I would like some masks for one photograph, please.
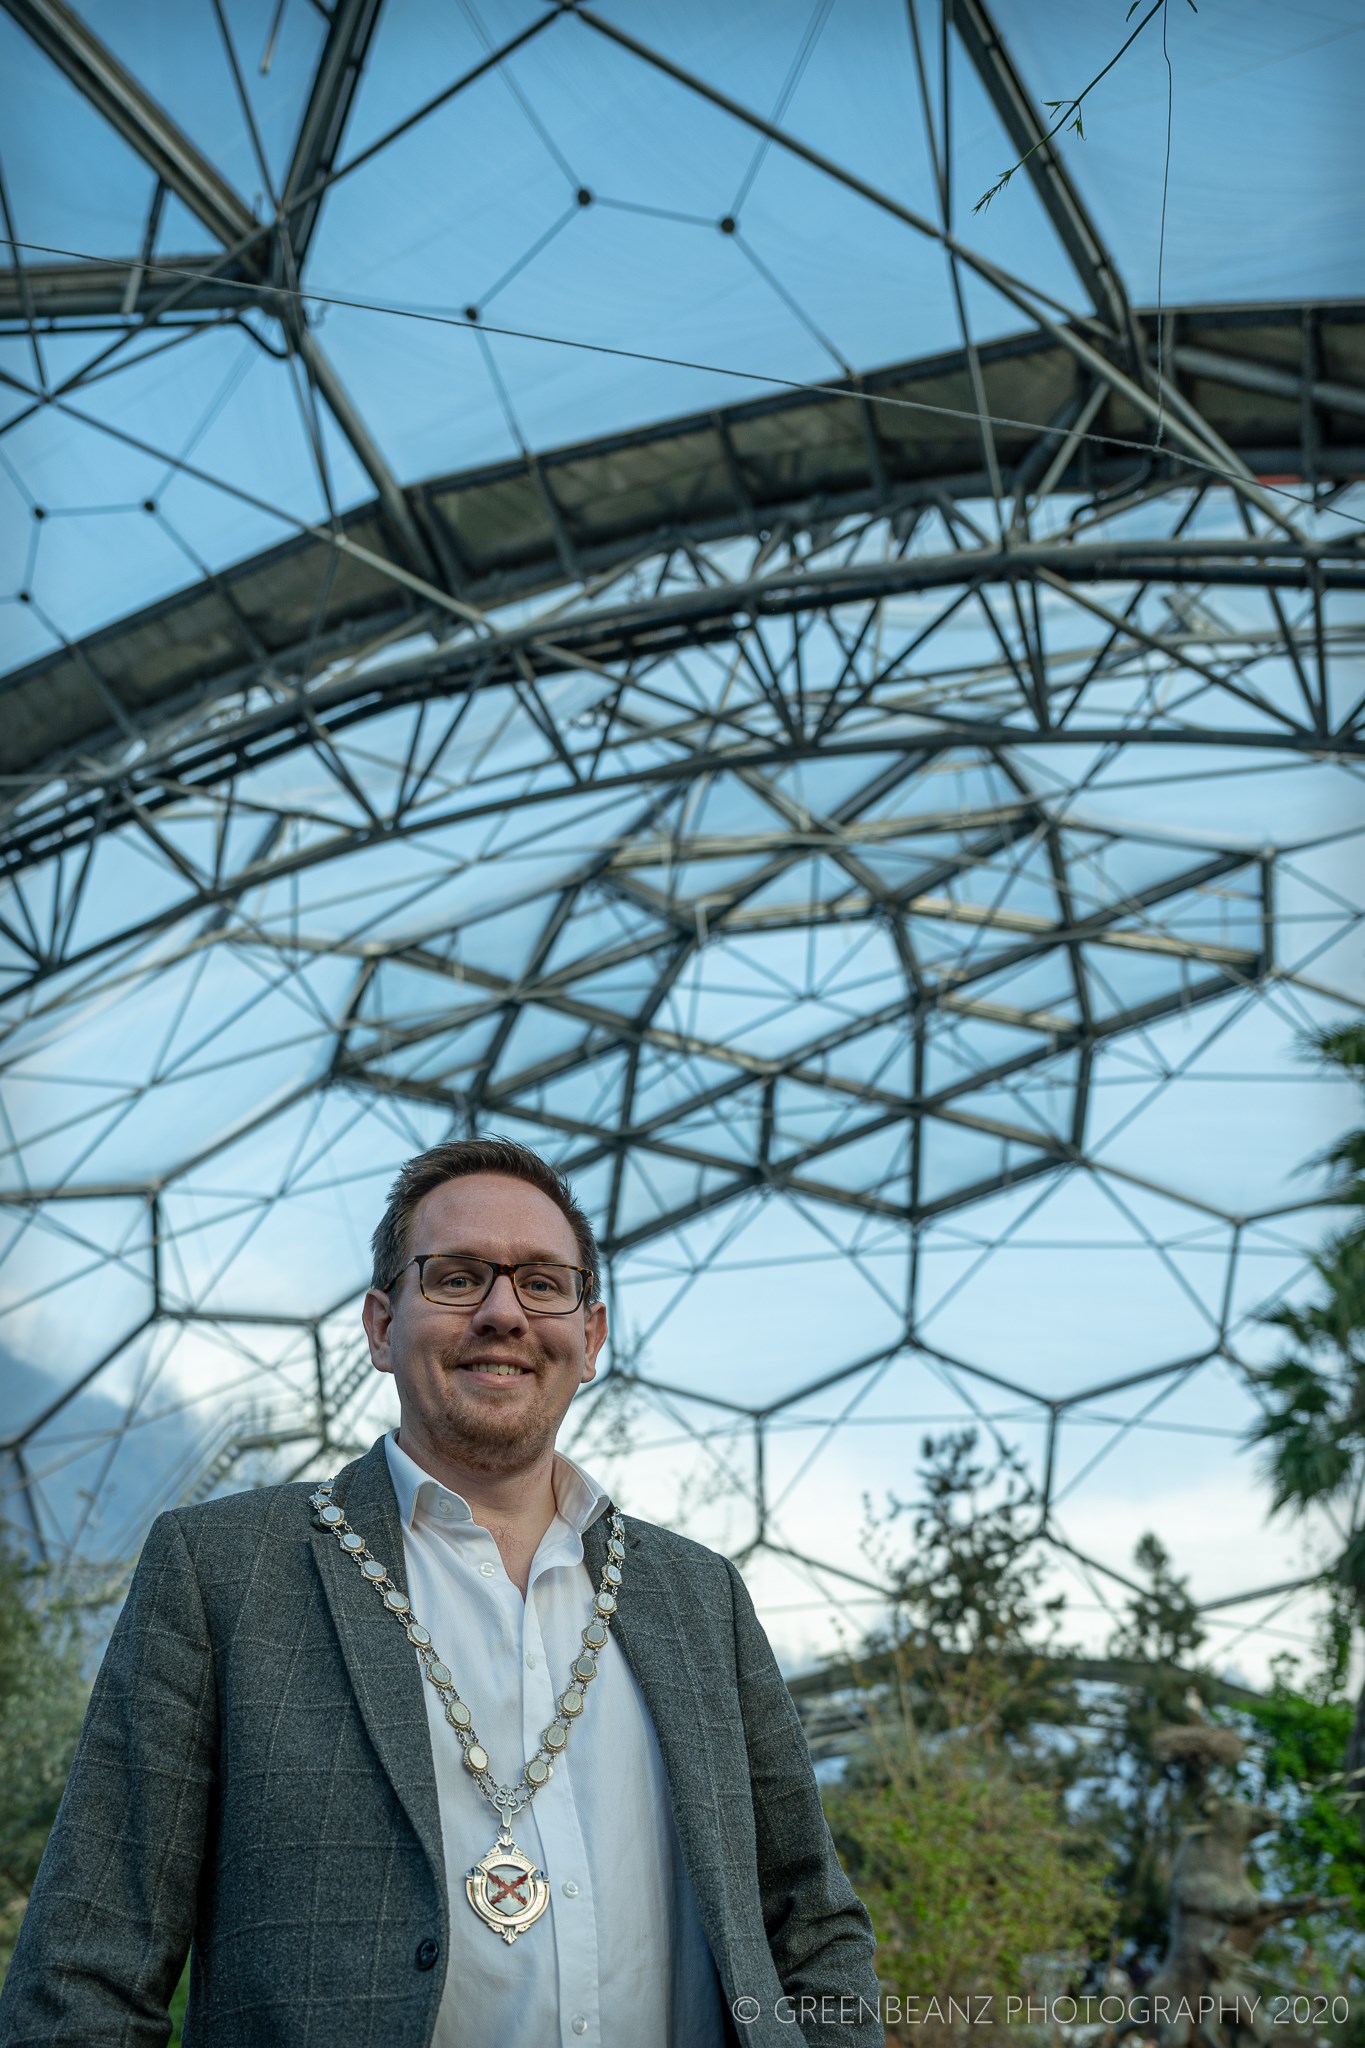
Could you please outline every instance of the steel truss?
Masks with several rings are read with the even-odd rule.
[[[1263,1009],[1294,1025],[1352,997],[1313,964],[1361,915],[1319,883],[1323,922],[1307,943],[1278,906],[1340,824],[1287,841],[1249,833],[1212,799],[1229,775],[1359,771],[1365,703],[1341,682],[1365,647],[1359,482],[1365,457],[1365,306],[1169,313],[1165,366],[1059,156],[1038,148],[1027,169],[1090,303],[1073,316],[978,256],[945,223],[916,214],[583,6],[574,18],[934,241],[1019,309],[1019,335],[938,357],[413,486],[400,483],[320,348],[300,281],[326,192],[392,136],[343,161],[346,113],[375,35],[379,0],[339,0],[287,174],[264,224],[63,0],[3,4],[155,172],[144,248],[102,265],[20,261],[0,281],[0,317],[34,345],[26,405],[81,412],[81,391],[132,343],[235,322],[288,359],[305,409],[328,408],[374,485],[374,501],[290,540],[6,679],[3,1060],[32,1095],[51,1049],[171,988],[175,1018],[138,1075],[87,1081],[73,1112],[24,1109],[6,1144],[15,1265],[45,1227],[63,1238],[71,1273],[117,1265],[142,1301],[9,1435],[10,1512],[44,1553],[120,1555],[139,1540],[151,1499],[105,1514],[116,1457],[154,1423],[208,1409],[156,1471],[156,1499],[207,1492],[286,1444],[300,1470],[361,1435],[370,1381],[347,1322],[362,1270],[266,1303],[203,1232],[266,1233],[357,1126],[383,1137],[379,1169],[438,1129],[524,1131],[592,1191],[621,1332],[642,1270],[675,1297],[618,1350],[580,1434],[605,1446],[623,1403],[678,1427],[752,1511],[738,1554],[785,1557],[827,1594],[877,1582],[789,1537],[782,1504],[862,1399],[909,1362],[1001,1439],[996,1403],[1040,1417],[1039,1534],[1091,1575],[1123,1577],[1067,1541],[1058,1473],[1067,1432],[1109,1418],[1109,1449],[1146,1421],[1104,1406],[1148,1386],[1157,1400],[1217,1363],[1252,1385],[1238,1263],[1277,1246],[1291,1286],[1303,1262],[1291,1221],[1309,1202],[1219,1203],[1192,1191],[1181,1160],[1144,1172],[1115,1160],[1095,1089],[1117,1059],[1157,1097],[1181,1078],[1161,1029],[1207,1010],[1210,1039]],[[1099,1368],[1058,1388],[935,1339],[945,1291],[925,1275],[946,1234],[981,1267],[1060,1185],[1083,1184],[1195,1303],[1200,1344],[1114,1376]],[[651,1338],[767,1204],[820,1234],[893,1317],[884,1338],[751,1400],[656,1368]],[[148,1104],[296,1042],[298,1073],[121,1173],[112,1134]],[[1021,153],[1043,134],[1027,91],[979,0],[955,0],[954,28]],[[222,245],[214,259],[154,256],[159,195],[172,191]],[[209,1332],[233,1371],[212,1402],[171,1364],[185,1331]],[[45,334],[106,333],[83,374],[54,387],[41,366]],[[401,124],[401,132],[560,18],[551,10]],[[773,1443],[797,1422],[821,1431],[793,1479],[773,1480]],[[253,1141],[291,1131],[273,1181],[236,1184]],[[1205,1286],[1184,1275],[1181,1231],[1215,1248]],[[1188,776],[1188,816],[1142,808]],[[60,1499],[78,1465],[86,1505]]]

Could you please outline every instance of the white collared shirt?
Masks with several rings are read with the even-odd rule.
[[[554,1776],[513,1823],[517,1845],[543,1869],[551,1887],[547,1911],[510,1945],[485,1925],[468,1905],[464,1878],[495,1842],[499,1819],[462,1763],[462,1750],[434,1686],[424,1685],[437,1785],[450,1907],[450,1950],[433,2048],[721,2048],[725,2035],[720,1987],[673,1826],[670,1793],[652,1721],[620,1645],[610,1641]],[[498,1783],[514,1784],[557,1711],[595,1591],[584,1560],[582,1533],[603,1511],[608,1496],[577,1465],[557,1452],[552,1475],[558,1510],[531,1562],[526,1600],[508,1576],[491,1533],[473,1520],[467,1502],[428,1475],[399,1446],[394,1432],[384,1444],[401,1520],[409,1597],[466,1702]]]

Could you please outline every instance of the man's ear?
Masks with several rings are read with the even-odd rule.
[[[366,1293],[362,1308],[362,1321],[367,1338],[372,1362],[377,1371],[390,1372],[394,1371],[390,1338],[393,1315],[391,1302],[388,1293],[372,1287]]]
[[[580,1384],[585,1384],[595,1377],[596,1361],[607,1336],[607,1317],[604,1303],[598,1300],[587,1310],[585,1318],[585,1367]]]

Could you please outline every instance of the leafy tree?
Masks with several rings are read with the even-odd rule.
[[[977,1437],[971,1430],[924,1443],[917,1502],[892,1501],[890,1514],[875,1526],[872,1549],[897,1598],[892,1629],[878,1645],[895,1653],[900,1690],[878,1696],[881,1716],[895,1715],[898,1697],[926,1732],[949,1727],[957,1700],[991,1695],[990,1739],[1006,1752],[1017,1781],[1062,1796],[1075,1833],[1107,1844],[1115,1940],[1140,1972],[1156,1964],[1167,1943],[1170,1867],[1185,1827],[1196,1818],[1204,1781],[1190,1767],[1159,1758],[1150,1745],[1158,1730],[1190,1719],[1189,1688],[1212,1690],[1196,1666],[1205,1634],[1187,1588],[1156,1533],[1143,1534],[1133,1553],[1140,1578],[1106,1645],[1110,1658],[1136,1668],[1121,1680],[1080,1683],[1067,1667],[1067,1645],[1060,1639],[1064,1600],[1044,1597],[1045,1565],[1037,1545],[1037,1502],[1015,1456],[1007,1450],[990,1466],[977,1455]],[[909,1517],[912,1541],[908,1558],[893,1555],[895,1523]]]
[[[1036,1550],[1037,1501],[1013,1453],[982,1459],[974,1430],[924,1440],[916,1501],[893,1500],[866,1540],[894,1597],[891,1623],[869,1641],[863,1702],[866,1733],[826,1800],[835,1840],[878,1931],[881,1978],[888,1994],[937,2000],[895,2031],[921,2048],[969,2036],[946,2002],[1041,1988],[1040,1976],[1068,1957],[1083,1971],[1090,1944],[1103,1940],[1113,1913],[1105,1845],[1072,1817],[1066,1794],[1074,1745],[1060,1727],[1077,1716],[1074,1689],[1052,1664],[1063,1602],[1044,1595],[1045,1564]],[[908,1519],[912,1541],[906,1550],[899,1528]]]
[[[1238,1792],[1270,1810],[1279,1825],[1255,1844],[1250,1861],[1253,1880],[1272,1895],[1310,1894],[1348,1901],[1345,1907],[1269,1930],[1255,1958],[1279,1993],[1306,1994],[1336,2015],[1323,2036],[1337,2048],[1365,2048],[1365,2010],[1358,1995],[1365,1976],[1365,1852],[1355,1820],[1340,1800],[1341,1762],[1353,1719],[1353,1706],[1345,1690],[1350,1630],[1330,1611],[1317,1654],[1303,1672],[1300,1659],[1285,1653],[1272,1661],[1273,1685],[1267,1696],[1230,1714],[1247,1750],[1238,1768]]]
[[[1113,1882],[1118,1899],[1116,1931],[1130,1965],[1141,1975],[1162,1955],[1167,1941],[1170,1868],[1184,1828],[1195,1820],[1203,1785],[1192,1773],[1155,1755],[1151,1741],[1159,1730],[1191,1719],[1190,1691],[1200,1692],[1201,1675],[1190,1667],[1205,1637],[1187,1588],[1157,1536],[1149,1531],[1137,1543],[1133,1558],[1146,1583],[1131,1592],[1126,1611],[1109,1636],[1109,1654],[1147,1667],[1141,1677],[1098,1693],[1090,1703],[1088,1752],[1077,1796],[1078,1808],[1111,1845],[1114,1859]]]
[[[1005,1448],[990,1467],[977,1459],[978,1432],[968,1429],[922,1442],[919,1501],[911,1504],[893,1497],[881,1531],[889,1530],[903,1515],[911,1518],[913,1549],[907,1558],[889,1559],[889,1578],[897,1610],[924,1639],[941,1650],[973,1656],[1035,1650],[1044,1636],[1055,1635],[1065,1598],[1039,1599],[1044,1567],[1033,1548],[1037,1518],[1036,1496],[1016,1454]]]
[[[1050,1660],[1057,1649],[1066,1596],[1043,1597],[1046,1566],[1037,1546],[1038,1500],[1016,1454],[1005,1447],[991,1464],[979,1459],[977,1431],[968,1429],[922,1442],[919,1498],[911,1503],[892,1496],[886,1517],[871,1525],[866,1542],[894,1599],[891,1623],[868,1647],[897,1650],[902,1665],[917,1672],[922,1711],[932,1711],[930,1696],[949,1674],[1001,1665],[1010,1677],[1010,1696],[1000,1701],[1002,1735],[1028,1747],[1034,1726],[1073,1718],[1075,1690]],[[912,1542],[905,1552],[895,1528],[908,1517]]]
[[[1297,1691],[1282,1673],[1267,1697],[1246,1710],[1245,1720],[1251,1748],[1248,1764],[1252,1790],[1280,1818],[1280,1828],[1256,1858],[1269,1890],[1286,1893],[1313,1892],[1352,1900],[1349,1916],[1357,1927],[1365,1926],[1365,1848],[1353,1819],[1333,1792],[1352,1719],[1349,1701],[1313,1699]]]
[[[1317,1298],[1303,1306],[1281,1306],[1264,1319],[1290,1340],[1281,1359],[1261,1377],[1267,1407],[1251,1438],[1264,1447],[1266,1475],[1272,1487],[1272,1511],[1300,1515],[1312,1508],[1326,1509],[1342,1531],[1342,1548],[1331,1567],[1342,1614],[1351,1630],[1365,1628],[1365,1297],[1365,1221],[1359,1216],[1328,1241],[1312,1262],[1318,1283]],[[1365,1128],[1349,1132],[1319,1159],[1333,1174],[1332,1195],[1360,1211],[1365,1210]],[[1344,1745],[1342,1797],[1365,1837],[1365,1690],[1363,1686]],[[1365,1022],[1321,1033],[1309,1043],[1318,1062],[1365,1085]]]
[[[932,2048],[935,2043],[976,2037],[952,2015],[987,1993],[994,1996],[993,2021],[999,2023],[1005,1993],[1039,1993],[1065,1957],[1079,1980],[1091,1949],[1105,1945],[1114,1902],[1105,1885],[1109,1860],[1103,1844],[1068,1814],[1059,1777],[1021,1770],[1017,1748],[1003,1738],[1013,1688],[1003,1667],[981,1661],[942,1676],[931,1694],[933,1730],[921,1729],[905,1704],[908,1692],[921,1690],[922,1674],[901,1652],[889,1710],[873,1703],[867,1740],[841,1784],[826,1793],[826,1807],[836,1844],[877,1929],[879,1978],[890,1997],[918,1996],[925,2004],[913,2018],[890,2008],[895,2038]]]
[[[7,1969],[41,1859],[64,1789],[89,1696],[90,1624],[110,1603],[108,1588],[56,1587],[44,1572],[25,1563],[0,1536],[0,1980]],[[188,1963],[171,2002],[172,2030],[167,2048],[179,2048],[189,1982]]]
[[[62,1793],[89,1694],[84,1674],[85,1648],[81,1612],[69,1598],[54,1595],[47,1581],[0,1543],[0,1972],[7,1967],[37,1869]]]

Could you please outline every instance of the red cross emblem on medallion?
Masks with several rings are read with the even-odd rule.
[[[500,1875],[501,1867],[494,1866],[486,1871],[485,1895],[489,1904],[500,1907],[504,1899],[511,1898],[513,1903],[511,1911],[523,1908],[530,1902],[525,1893],[525,1888],[530,1882],[531,1874],[516,1868],[510,1877]]]
[[[549,1889],[543,1874],[517,1846],[505,1829],[494,1846],[467,1874],[466,1890],[470,1905],[483,1921],[509,1944],[538,1919],[548,1903]]]

